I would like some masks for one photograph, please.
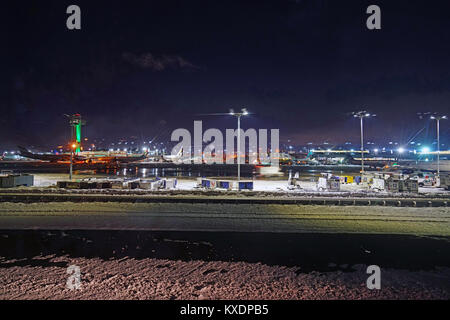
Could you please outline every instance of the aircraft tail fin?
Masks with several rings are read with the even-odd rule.
[[[19,150],[20,154],[28,154],[31,152],[29,151],[24,147],[22,146],[17,146],[17,147]]]

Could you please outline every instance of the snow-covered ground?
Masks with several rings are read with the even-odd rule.
[[[287,179],[280,178],[279,180],[254,180],[254,191],[269,192],[284,192],[288,191],[292,193],[313,192],[317,192],[316,182],[310,181],[300,181],[301,190],[288,190]],[[47,187],[56,185],[57,181],[67,180],[69,176],[61,174],[34,174],[34,183],[35,187]],[[182,178],[178,178],[177,189],[186,191],[193,190],[197,183],[196,179]],[[358,193],[364,192],[375,193],[364,188],[363,186],[354,184],[341,184],[341,192]],[[450,195],[450,192],[442,188],[427,187],[419,188],[419,194]],[[91,175],[76,175],[73,179],[79,180],[93,177]],[[96,175],[95,178],[106,178],[106,175]],[[379,192],[376,194],[387,195],[387,192]],[[331,194],[330,192],[324,191],[323,194]]]
[[[412,271],[388,269],[382,269],[381,290],[369,290],[366,285],[367,275],[365,265],[353,265],[353,272],[344,272],[340,271],[303,273],[296,267],[270,266],[259,263],[233,262],[178,261],[148,258],[144,259],[127,258],[107,260],[96,258],[76,258],[48,256],[40,256],[27,260],[8,260],[0,257],[0,299],[190,299],[269,299],[273,300],[290,299],[450,299],[448,283],[450,283],[450,269],[442,268],[432,271]],[[67,268],[70,265],[80,266],[81,289],[67,289]]]

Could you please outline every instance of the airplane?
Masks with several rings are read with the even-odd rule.
[[[368,158],[364,158],[364,165],[367,167],[381,168],[385,168],[392,167],[394,163],[395,164],[399,161],[395,158],[367,157]],[[349,157],[348,155],[347,160],[349,164],[356,165],[360,166],[362,162],[360,156],[359,158],[350,156]]]
[[[148,151],[142,154],[137,155],[133,155],[118,153],[118,154],[107,152],[98,152],[81,152],[73,155],[73,162],[80,162],[91,163],[95,162],[106,163],[126,163],[138,161],[147,158]],[[39,160],[54,162],[70,162],[71,158],[71,154],[69,153],[54,154],[48,153],[32,153],[22,146],[18,146],[19,151],[21,156],[28,158]]]
[[[120,163],[128,163],[143,160],[147,158],[148,152],[148,151],[145,152],[139,155],[134,155],[124,154],[126,155],[118,154],[98,153],[91,157],[88,157],[87,161],[88,163],[97,162],[105,162],[109,163],[113,162]]]
[[[173,155],[172,154],[168,155],[162,155],[161,158],[163,161],[170,162],[177,162],[181,157],[183,153],[183,148],[180,148],[179,152],[177,154]]]
[[[183,148],[180,148],[180,149],[177,154],[173,155],[172,154],[168,155],[163,155],[161,156],[161,160],[164,162],[170,162],[177,163],[181,162],[194,161],[201,158],[202,157],[182,157],[183,155]]]
[[[46,161],[53,162],[70,161],[71,157],[71,154],[69,153],[54,154],[50,153],[33,153],[29,151],[25,148],[21,146],[18,146],[19,151],[20,155],[27,158]],[[87,160],[87,158],[83,156],[78,155],[74,155],[73,157],[73,161],[78,162],[82,162]]]

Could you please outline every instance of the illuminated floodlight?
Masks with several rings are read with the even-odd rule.
[[[404,148],[400,147],[400,149],[399,147],[397,151],[400,153],[402,153],[406,150]]]
[[[430,118],[436,120],[437,130],[437,178],[439,182],[440,180],[440,120],[446,120],[448,116],[444,115],[431,115]]]
[[[428,147],[423,147],[421,151],[421,152],[425,154],[430,152],[430,148]]]
[[[233,109],[230,109],[230,113],[229,114],[237,117],[237,142],[238,140],[237,147],[237,157],[238,181],[240,181],[240,160],[241,154],[240,145],[241,145],[239,141],[240,141],[240,123],[241,119],[240,118],[249,114],[249,113],[246,108],[242,108],[240,113],[235,113]]]
[[[377,116],[374,114],[372,114],[364,110],[359,111],[353,112],[352,111],[353,116],[360,119],[360,125],[361,135],[360,133],[361,141],[360,149],[361,153],[361,172],[364,172],[364,142],[363,119],[366,118]]]

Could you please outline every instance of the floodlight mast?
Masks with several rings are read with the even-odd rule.
[[[241,153],[240,146],[241,148],[240,139],[240,118],[249,114],[246,108],[242,108],[241,111],[242,112],[234,112],[233,108],[232,110],[231,108],[229,114],[237,117],[237,128],[238,132],[237,139],[237,157],[238,177],[238,183],[240,180],[240,161]]]
[[[358,111],[352,113],[355,118],[360,118],[360,127],[361,147],[360,149],[361,153],[361,172],[364,173],[364,139],[363,122],[363,118],[366,118],[376,116],[376,115],[368,113],[367,111]]]
[[[438,187],[440,184],[440,120],[444,120],[448,119],[446,115],[431,115],[429,119],[436,120],[437,126],[437,175]]]

